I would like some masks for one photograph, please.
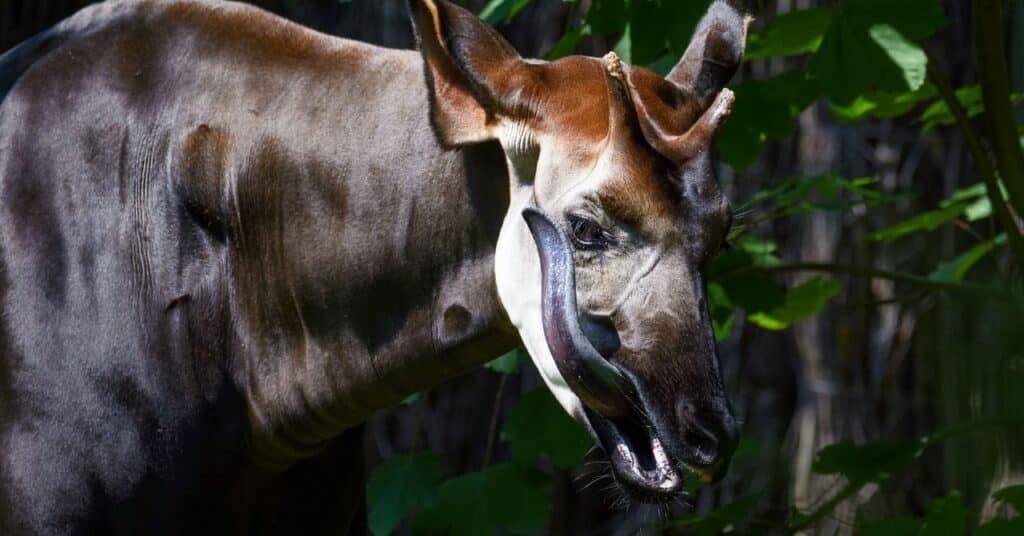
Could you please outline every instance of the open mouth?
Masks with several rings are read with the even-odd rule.
[[[697,467],[684,463],[675,463],[666,451],[665,447],[654,428],[642,415],[606,418],[588,408],[584,408],[587,420],[600,446],[609,458],[615,479],[637,500],[649,503],[662,503],[670,501],[681,493],[686,477],[684,471],[706,483],[715,482],[719,464],[707,467]]]
[[[658,503],[668,501],[678,494],[684,483],[684,477],[671,460],[652,426],[639,416],[606,418],[589,409],[585,409],[586,416],[600,445],[608,456],[612,466],[614,477],[633,497],[641,501]]]

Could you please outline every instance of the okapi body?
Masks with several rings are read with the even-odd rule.
[[[392,50],[322,35],[248,6],[227,2],[145,0],[97,3],[0,57],[0,534],[360,531],[365,524],[360,423],[374,412],[523,343],[561,404],[588,428],[611,459],[615,479],[639,500],[662,500],[680,489],[679,464],[714,478],[723,472],[737,436],[719,374],[701,276],[728,228],[728,205],[715,184],[708,146],[732,101],[722,89],[740,61],[746,21],[723,1],[713,5],[681,63],[667,80],[609,58],[572,57],[552,63],[525,61],[478,19],[443,0],[410,2],[421,52]]]

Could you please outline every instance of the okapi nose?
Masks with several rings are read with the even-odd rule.
[[[716,481],[724,474],[730,459],[738,444],[740,430],[737,422],[728,409],[716,409],[702,410],[692,402],[684,399],[677,403],[677,412],[684,442],[687,448],[683,461],[698,468],[705,468],[709,470],[711,480]]]
[[[581,329],[586,337],[600,354],[607,359],[611,357],[619,348],[621,343],[617,331],[609,317],[595,315],[588,313],[581,313],[579,317]]]

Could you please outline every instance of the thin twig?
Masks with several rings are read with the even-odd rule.
[[[481,469],[485,469],[491,462],[494,446],[497,428],[497,423],[500,411],[502,397],[504,388],[507,380],[508,374],[501,373],[491,415],[486,446]]]
[[[996,295],[1006,295],[1006,289],[972,283],[935,280],[912,274],[876,269],[868,267],[833,263],[823,263],[804,262],[798,263],[761,266],[746,266],[719,275],[714,279],[725,280],[747,273],[759,271],[764,272],[822,272],[891,280],[935,289],[957,291],[970,291]]]
[[[423,424],[427,410],[429,391],[430,390],[425,390],[420,394],[419,405],[416,411],[411,444],[410,451],[414,453],[419,450]]]

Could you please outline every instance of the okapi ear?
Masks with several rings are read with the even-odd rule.
[[[499,120],[513,118],[524,111],[517,101],[522,98],[533,76],[530,67],[498,33],[469,12],[444,0],[409,0],[417,38],[424,61],[431,102],[431,121],[442,143],[450,147],[496,139]]]
[[[692,39],[680,61],[666,78],[690,94],[702,100],[705,106],[710,105],[711,101],[734,75],[742,59],[748,25],[751,19],[743,14],[727,0],[716,0],[710,7],[695,29]]]

